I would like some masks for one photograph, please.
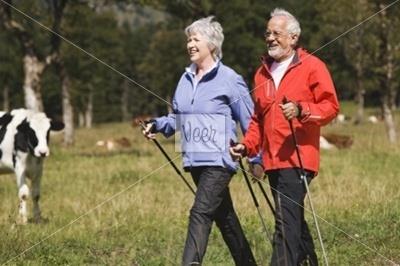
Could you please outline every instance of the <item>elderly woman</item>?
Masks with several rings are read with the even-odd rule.
[[[197,187],[194,203],[190,211],[188,231],[182,261],[182,265],[200,265],[205,253],[213,221],[217,224],[236,264],[241,266],[256,265],[255,260],[234,209],[229,189],[229,183],[236,170],[236,164],[229,154],[229,141],[237,139],[236,122],[240,123],[241,129],[244,133],[248,125],[253,109],[253,104],[247,87],[241,76],[221,62],[222,54],[221,48],[224,37],[222,27],[218,22],[213,21],[213,16],[196,20],[184,30],[187,37],[187,52],[192,63],[184,72],[177,86],[173,100],[173,113],[166,116],[153,119],[148,123],[143,133],[148,138],[155,138],[155,133],[160,132],[168,137],[180,130],[184,169],[190,173]]]

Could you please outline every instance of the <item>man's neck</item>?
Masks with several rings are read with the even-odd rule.
[[[295,51],[296,50],[291,50],[288,54],[278,59],[274,59],[275,62],[280,63],[288,59],[294,55]]]

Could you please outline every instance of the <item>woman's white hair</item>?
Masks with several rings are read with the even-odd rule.
[[[289,19],[288,20],[287,27],[287,31],[292,34],[297,34],[295,35],[300,36],[301,32],[300,24],[296,18],[290,13],[284,9],[280,8],[276,8],[270,13],[271,18],[273,17],[280,16],[284,16]]]
[[[213,20],[214,16],[209,16],[209,17],[199,19],[199,20],[195,21],[185,29],[185,33],[187,37],[193,34],[197,33],[207,38],[209,47],[215,59],[222,59],[222,45],[224,38],[223,29],[219,22]]]

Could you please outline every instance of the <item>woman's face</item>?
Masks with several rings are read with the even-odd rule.
[[[208,47],[208,43],[207,38],[202,35],[198,33],[193,33],[188,37],[187,42],[187,50],[191,61],[197,65],[203,62],[208,59],[214,60],[213,59],[212,53]]]

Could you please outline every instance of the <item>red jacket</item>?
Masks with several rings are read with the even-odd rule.
[[[254,156],[261,150],[265,170],[270,170],[284,168],[300,167],[297,157],[288,121],[285,118],[279,105],[285,96],[290,101],[297,102],[301,107],[301,114],[299,118],[292,120],[304,168],[318,173],[319,165],[319,145],[320,127],[328,123],[335,118],[339,110],[339,104],[331,77],[324,63],[316,57],[299,48],[283,77],[277,90],[276,89],[269,70],[272,63],[270,58],[263,59],[263,63],[258,69],[255,75],[253,96],[255,101],[255,108],[253,116],[243,142],[246,147],[249,156]]]

